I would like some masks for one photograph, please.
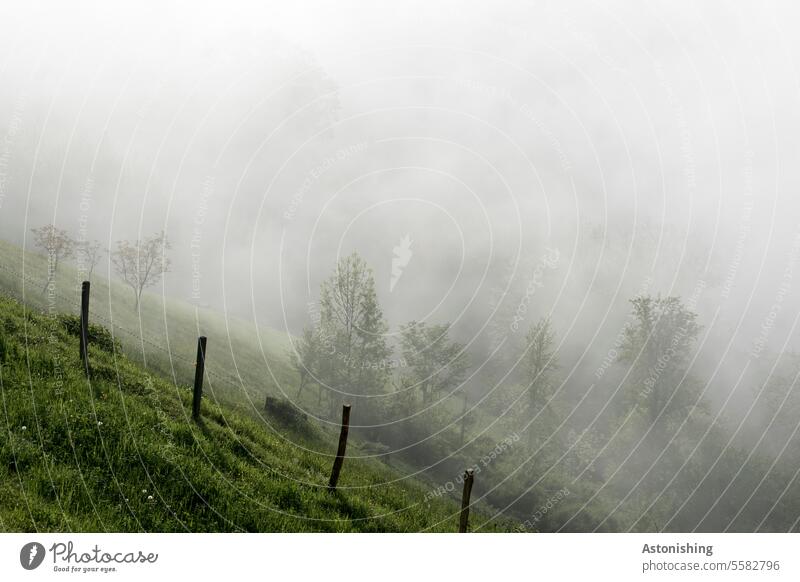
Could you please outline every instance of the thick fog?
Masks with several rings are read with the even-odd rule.
[[[731,393],[745,359],[797,348],[798,298],[794,273],[800,250],[798,48],[792,3],[676,3],[512,2],[500,7],[490,3],[249,3],[220,7],[191,1],[129,4],[33,2],[5,6],[0,44],[0,226],[3,238],[32,248],[30,229],[50,222],[106,245],[164,230],[172,243],[173,268],[157,291],[295,334],[309,323],[309,306],[339,257],[357,250],[374,270],[380,303],[393,329],[410,319],[453,323],[456,336],[485,360],[499,340],[516,335],[506,323],[515,316],[523,329],[542,315],[552,315],[568,383],[587,384],[611,348],[629,308],[628,299],[642,292],[683,297],[701,315],[697,367],[711,377],[709,392],[733,414],[752,394]],[[113,277],[107,257],[97,269]]]

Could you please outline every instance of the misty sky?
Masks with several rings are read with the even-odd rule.
[[[308,321],[308,305],[340,255],[358,250],[374,269],[381,303],[393,327],[408,320],[453,321],[460,338],[486,346],[496,314],[515,312],[535,276],[537,283],[525,320],[551,313],[565,349],[578,356],[589,345],[601,356],[615,337],[629,298],[642,291],[695,298],[707,341],[702,348],[715,363],[749,350],[761,336],[773,350],[796,349],[797,281],[791,279],[800,251],[800,200],[798,196],[800,139],[797,11],[791,3],[659,2],[530,2],[490,3],[466,2],[358,3],[92,3],[24,2],[2,7],[4,32],[0,40],[0,232],[3,238],[31,247],[30,228],[52,222],[75,233],[82,227],[105,246],[165,229],[172,243],[173,271],[157,290],[295,333]],[[407,235],[411,256],[391,289],[393,251]],[[541,269],[544,256],[559,258]],[[107,259],[98,270],[112,273]]]

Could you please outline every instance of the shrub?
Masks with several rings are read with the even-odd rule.
[[[98,347],[110,353],[121,351],[121,345],[119,341],[114,339],[110,331],[99,325],[89,323],[88,338],[90,344]],[[78,316],[69,314],[58,314],[58,321],[71,336],[80,337],[80,319]]]
[[[265,410],[269,415],[285,425],[296,428],[300,428],[306,425],[307,421],[305,415],[289,402],[283,399],[270,396],[266,396],[265,403]]]

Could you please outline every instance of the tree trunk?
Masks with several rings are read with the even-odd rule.
[[[57,260],[53,259],[53,268],[51,272],[50,267],[50,258],[48,258],[47,276],[45,284],[42,290],[42,294],[44,294],[51,283],[51,282],[55,281],[55,277],[57,269]]]

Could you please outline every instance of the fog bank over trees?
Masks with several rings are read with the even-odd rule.
[[[761,10],[742,2],[672,3],[513,2],[502,9],[480,2],[359,3],[243,4],[221,11],[212,5],[171,2],[108,8],[101,2],[20,4],[10,7],[0,50],[0,226],[2,238],[42,253],[41,227],[63,229],[78,241],[98,241],[89,260],[95,275],[117,278],[114,258],[138,265],[123,241],[170,242],[168,260],[150,290],[285,332],[293,337],[298,385],[288,390],[310,414],[334,419],[345,395],[370,404],[362,425],[415,419],[413,430],[390,426],[361,435],[390,448],[412,447],[448,426],[453,447],[469,442],[497,418],[494,437],[521,434],[517,467],[563,463],[565,480],[593,478],[613,492],[609,507],[595,508],[592,493],[574,493],[589,511],[557,527],[610,527],[603,514],[621,503],[624,527],[669,527],[670,516],[652,503],[676,503],[680,527],[688,527],[698,506],[700,523],[724,525],[727,510],[709,501],[713,485],[733,484],[730,473],[715,474],[717,454],[729,468],[781,459],[797,429],[794,404],[800,307],[796,273],[800,250],[800,109],[795,5],[778,1]],[[514,494],[491,503],[527,512],[542,500],[524,472],[508,466],[502,478],[520,480]],[[443,449],[415,453],[421,465],[441,458]],[[326,341],[334,341],[341,358],[324,356]],[[752,492],[763,472],[737,490]],[[700,498],[680,499],[699,482]],[[646,459],[663,455],[663,463],[652,470]],[[136,302],[145,286],[132,282]],[[625,504],[636,489],[636,510]]]

